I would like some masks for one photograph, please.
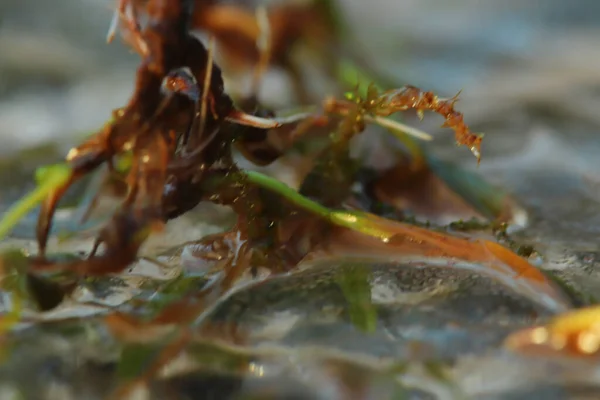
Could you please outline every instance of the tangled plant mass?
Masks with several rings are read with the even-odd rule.
[[[371,85],[365,99],[339,100],[331,98],[325,102],[322,112],[304,113],[278,120],[274,113],[259,107],[255,96],[244,101],[245,110],[239,108],[225,92],[221,69],[213,62],[213,42],[208,50],[201,41],[190,33],[194,14],[201,13],[205,4],[194,13],[194,3],[182,1],[130,2],[122,1],[117,11],[125,36],[142,58],[136,74],[136,89],[128,104],[114,112],[112,121],[81,145],[71,150],[67,156],[70,172],[64,184],[57,186],[43,202],[37,229],[40,257],[44,256],[53,214],[62,195],[74,182],[104,164],[108,165],[110,173],[116,174],[115,159],[126,155],[130,156],[130,165],[124,177],[128,191],[121,208],[99,236],[89,258],[59,267],[83,274],[100,274],[122,270],[135,260],[138,248],[150,232],[161,227],[167,220],[179,216],[204,199],[231,206],[241,219],[236,228],[245,240],[260,242],[274,230],[265,226],[284,225],[284,215],[274,215],[273,205],[263,198],[262,189],[233,162],[232,149],[234,144],[255,163],[265,165],[274,161],[287,150],[275,148],[268,141],[271,133],[283,128],[289,133],[286,147],[290,147],[314,126],[332,126],[334,133],[330,153],[345,153],[350,140],[365,129],[365,123],[378,123],[394,128],[394,122],[382,118],[399,111],[414,109],[420,112],[431,110],[442,114],[446,120],[445,125],[455,129],[457,141],[466,145],[479,155],[480,137],[472,134],[464,123],[462,115],[454,110],[455,98],[445,101],[439,99],[432,93],[409,87],[380,93]],[[364,226],[355,218],[337,218],[337,213],[323,212],[333,224]],[[265,256],[290,245],[272,236]],[[99,244],[104,244],[105,249],[102,255],[96,255]],[[144,27],[138,20],[143,14],[148,20]],[[332,163],[330,169],[343,168]],[[351,185],[352,177],[347,177],[347,184]],[[320,171],[326,176],[336,174]],[[257,251],[254,246],[247,251]]]

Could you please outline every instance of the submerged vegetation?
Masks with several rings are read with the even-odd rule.
[[[458,97],[440,98],[434,93],[411,86],[389,89],[365,77],[377,75],[345,50],[345,28],[329,0],[254,7],[199,0],[120,0],[109,33],[109,42],[119,33],[142,58],[135,74],[135,90],[126,106],[117,109],[103,127],[69,152],[64,163],[40,168],[36,175],[37,189],[8,210],[0,222],[0,239],[5,238],[18,221],[41,203],[36,232],[38,254],[6,253],[0,261],[2,289],[11,296],[10,307],[0,318],[2,338],[9,338],[15,326],[36,320],[27,310],[45,312],[54,309],[79,285],[91,285],[96,278],[116,279],[139,260],[139,250],[152,235],[165,229],[165,225],[205,202],[230,207],[237,219],[231,230],[196,239],[193,257],[207,269],[200,277],[182,272],[170,282],[141,287],[142,295],[118,310],[106,306],[103,322],[113,337],[126,344],[118,370],[120,381],[112,395],[123,396],[151,382],[167,364],[188,350],[199,363],[237,371],[252,369],[251,356],[238,348],[250,339],[234,321],[209,323],[207,316],[243,282],[255,284],[266,269],[269,279],[302,272],[299,267],[340,257],[351,257],[350,267],[331,274],[332,291],[341,293],[349,305],[349,321],[365,334],[376,331],[377,307],[371,303],[369,269],[355,260],[389,260],[399,262],[445,262],[453,268],[474,269],[511,288],[543,308],[556,312],[570,308],[569,301],[555,283],[527,261],[534,249],[513,244],[505,232],[518,208],[505,194],[474,176],[432,157],[423,143],[433,137],[392,117],[401,112],[414,110],[421,119],[426,111],[442,115],[445,127],[454,131],[456,142],[470,150],[480,162],[482,135],[473,134],[455,107]],[[92,173],[103,176],[82,218],[88,219],[102,197],[118,197],[122,203],[101,229],[87,257],[62,257],[49,251],[48,240],[58,205],[69,189]],[[298,109],[288,111],[262,106],[260,99],[261,78],[270,68],[282,68],[293,83]],[[307,44],[326,76],[338,83],[339,93],[321,101],[309,92],[301,67],[291,56],[298,43]],[[398,150],[392,167],[378,170],[353,153],[352,148],[364,134],[372,141],[394,139]],[[293,153],[295,187],[255,169],[241,168],[235,157],[261,168],[281,161]],[[239,96],[225,90],[224,73],[252,73],[250,92]],[[406,369],[389,364],[383,369],[406,374]],[[209,38],[203,42],[193,32],[200,31]],[[148,289],[154,293],[153,302],[143,295]],[[391,135],[377,137],[378,129]],[[446,213],[455,219],[448,226]],[[519,255],[497,241],[518,250]],[[354,368],[371,368],[368,363]]]

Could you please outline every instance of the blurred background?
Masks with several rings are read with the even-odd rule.
[[[339,0],[344,15],[354,28],[363,53],[378,60],[377,66],[400,81],[451,95],[463,89],[461,107],[470,122],[485,125],[500,122],[524,133],[530,128],[529,124],[543,111],[597,125],[599,121],[597,87],[600,80],[600,3],[592,0],[502,0]],[[104,43],[114,4],[113,0],[3,0],[0,4],[0,136],[3,140],[0,155],[50,139],[63,141],[73,134],[93,130],[106,119],[112,109],[124,103],[131,92],[134,69],[138,59],[118,39],[111,46]]]

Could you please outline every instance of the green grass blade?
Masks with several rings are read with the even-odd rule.
[[[282,182],[270,177],[255,171],[246,171],[245,173],[249,182],[253,183],[264,188],[272,191],[280,195],[290,202],[339,226],[343,227],[371,236],[376,237],[384,241],[388,241],[393,235],[393,234],[379,226],[376,221],[371,220],[368,213],[363,213],[355,211],[339,210],[332,210],[318,203],[303,196]]]
[[[65,164],[57,164],[40,168],[36,172],[36,179],[38,183],[38,187],[12,206],[3,216],[0,222],[0,240],[2,240],[18,223],[23,217],[38,205],[54,190],[68,181],[72,173],[70,167]]]
[[[292,203],[312,213],[328,219],[332,212],[326,207],[303,196],[293,189],[284,183],[261,173],[254,171],[244,171],[248,181],[264,188],[272,191],[280,195]]]

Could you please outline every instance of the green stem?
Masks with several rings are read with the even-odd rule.
[[[303,196],[293,189],[284,183],[261,173],[254,171],[243,171],[248,181],[252,183],[274,192],[282,196],[290,202],[312,213],[320,216],[329,220],[331,212],[328,208]]]
[[[335,225],[347,228],[388,242],[394,234],[382,228],[375,222],[369,220],[369,214],[354,211],[340,210],[338,211],[327,208],[318,203],[303,196],[282,182],[255,171],[245,171],[246,178],[249,182],[270,190],[280,195],[292,203],[302,208],[327,220]]]
[[[18,202],[13,205],[4,215],[0,222],[0,240],[4,238],[18,223],[22,218],[39,204],[49,195],[60,186],[66,183],[70,178],[72,173],[70,167],[66,164],[57,164],[39,168],[36,172],[36,179],[38,183],[38,187],[31,192]]]

